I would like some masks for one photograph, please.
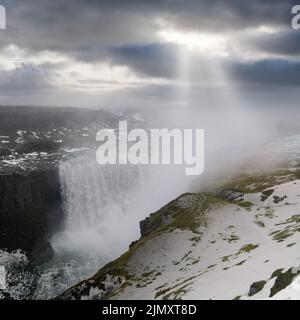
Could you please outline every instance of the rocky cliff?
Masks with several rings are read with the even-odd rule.
[[[0,117],[1,121],[0,130],[0,249],[14,250],[21,249],[28,253],[29,258],[37,264],[51,257],[52,250],[48,240],[53,232],[59,228],[63,218],[58,167],[60,163],[85,153],[96,145],[95,137],[98,129],[106,125],[116,125],[120,116],[100,110],[92,110],[75,108],[43,107],[26,107],[0,106]]]
[[[36,170],[22,174],[15,173],[4,175],[0,175],[0,247],[9,251],[20,249],[26,252],[33,263],[37,264],[51,257],[52,251],[49,240],[53,232],[58,229],[62,221],[63,214],[61,206],[61,201],[59,177],[58,169],[55,166],[49,169]]]

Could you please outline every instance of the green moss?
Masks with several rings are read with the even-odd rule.
[[[222,260],[222,262],[227,262],[228,260],[232,255],[227,255],[229,256],[225,256],[221,258]]]
[[[264,208],[266,209],[265,214],[266,217],[270,219],[274,218],[274,209],[269,207]]]
[[[183,294],[187,292],[184,288],[188,287],[191,283],[184,284],[184,283],[190,280],[191,279],[187,279],[187,280],[183,282],[172,287],[166,288],[155,293],[154,299],[156,299],[163,295],[162,300],[168,300],[173,294],[173,299],[178,299],[179,295]],[[184,285],[178,288],[177,287],[181,285],[185,284]],[[177,290],[174,290],[175,289]]]
[[[155,289],[155,290],[159,290],[166,286],[168,283],[164,283],[164,284],[156,288]]]
[[[175,289],[183,285],[185,285],[184,288],[185,287],[191,284],[187,283],[197,277],[197,275],[194,275],[190,277],[182,281],[181,281],[177,284],[172,287],[167,288],[159,291],[155,294],[155,298],[161,297],[160,296],[165,294],[170,291]],[[169,296],[173,293],[171,292],[166,296]],[[205,272],[201,274],[199,275],[201,275],[205,273]],[[186,285],[184,284],[188,284]]]
[[[240,200],[235,201],[236,204],[246,209],[250,210],[252,208],[253,204],[252,202],[248,201]]]
[[[185,259],[185,261],[189,259],[189,257],[188,259],[189,255],[193,252],[192,251],[188,251],[190,252],[185,253],[183,257],[182,256],[181,261],[184,261]]]
[[[187,292],[186,288],[192,284],[187,284],[183,286],[178,289],[174,292],[172,293],[174,297],[175,300],[178,300],[182,295],[187,293]]]
[[[199,233],[198,229],[201,225],[206,226],[206,218],[204,214],[215,205],[223,203],[221,202],[223,201],[211,195],[207,194],[201,194],[198,200],[192,202],[194,203],[189,205],[191,207],[182,207],[177,205],[172,209],[171,207],[172,213],[172,217],[173,221],[169,224],[163,227],[162,227],[160,231],[172,230],[177,229],[185,230],[189,230],[195,233]]]
[[[143,284],[137,283],[136,286],[136,288],[143,288],[147,286],[147,284]]]
[[[235,242],[241,239],[237,236],[233,234],[230,235],[230,236],[226,238],[225,236],[223,239],[224,241],[228,241],[228,243]]]
[[[277,293],[282,290],[286,288],[300,272],[299,270],[295,270],[292,268],[291,268],[286,271],[286,272],[278,274],[274,284],[270,292],[270,297],[274,296]]]
[[[277,241],[278,242],[282,242],[289,237],[293,235],[293,232],[292,232],[288,229],[284,230],[281,230],[275,231],[270,234],[271,235],[273,236],[273,240]]]
[[[155,299],[163,295],[172,289],[170,288],[167,288],[157,291],[154,297],[154,299]]]
[[[284,221],[284,222],[279,223],[275,224],[276,226],[290,224],[294,223],[295,224],[300,224],[300,215],[294,215],[292,216]]]
[[[186,288],[191,284],[187,284],[183,286],[174,291],[173,291],[162,297],[162,300],[167,300],[172,296],[173,296],[172,299],[175,300],[179,300],[181,295],[188,293],[186,292],[188,291],[184,288]]]
[[[264,222],[260,220],[256,220],[255,223],[256,224],[260,227],[264,228],[265,226]]]
[[[218,187],[221,189],[232,189],[236,190],[240,192],[249,193],[266,192],[268,193],[272,191],[264,190],[270,188],[278,184],[287,182],[295,180],[299,178],[300,174],[300,170],[293,172],[288,171],[290,170],[273,170],[262,174],[254,175],[248,176],[250,175],[243,175],[223,184]]]
[[[246,262],[248,260],[242,260],[242,261],[234,265],[239,266],[240,266]]]
[[[244,245],[239,251],[239,253],[246,252],[244,253],[248,253],[255,249],[259,247],[259,244],[246,244],[248,245]]]
[[[200,256],[199,258],[194,260],[192,263],[193,265],[199,263],[200,259]]]
[[[190,239],[189,240],[196,243],[200,242],[202,238],[201,236],[197,236],[193,237]]]
[[[189,230],[199,235],[201,235],[198,229],[201,226],[206,226],[206,218],[205,213],[214,206],[224,203],[223,200],[212,195],[203,193],[199,194],[187,193],[182,195],[148,217],[145,221],[148,227],[148,233],[162,233],[172,231],[176,229]]]
[[[141,278],[148,278],[152,276],[158,272],[155,270],[151,270],[153,271],[143,273],[141,276]]]
[[[281,274],[284,269],[282,268],[276,270],[272,273],[271,278],[271,279],[275,277],[276,277]]]

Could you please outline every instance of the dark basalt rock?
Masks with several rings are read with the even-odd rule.
[[[277,203],[284,201],[282,200],[287,199],[287,196],[286,195],[281,197],[279,196],[273,196],[273,201],[275,204],[279,204]]]
[[[19,174],[15,173],[6,175],[0,175],[0,248],[12,251],[20,249],[26,252],[30,260],[34,264],[38,264],[51,258],[53,252],[49,242],[49,240],[55,230],[59,228],[61,224],[63,216],[63,212],[61,206],[61,200],[59,178],[58,168],[53,167],[49,169],[31,171],[26,174]]]
[[[19,143],[16,147],[16,152],[21,153],[43,152],[56,152],[59,150],[60,144],[56,142],[49,140],[40,140],[38,141],[28,141],[21,143]]]
[[[266,281],[264,280],[256,282],[255,282],[251,284],[250,289],[248,295],[251,296],[252,296],[261,291],[264,287],[266,283]]]
[[[0,157],[6,156],[10,156],[12,153],[10,149],[5,147],[0,147]]]
[[[265,201],[266,200],[274,193],[274,189],[270,189],[263,191],[261,197],[261,201]]]

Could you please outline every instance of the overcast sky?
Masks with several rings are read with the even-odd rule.
[[[291,8],[298,1],[280,0],[253,0],[249,1],[233,0],[168,0],[156,1],[146,0],[0,0],[7,10],[7,30],[0,30],[0,104],[25,104],[111,107],[159,104],[172,105],[190,99],[203,102],[208,93],[225,90],[239,93],[239,101],[249,105],[254,104],[271,107],[295,107],[299,101],[300,71],[300,32],[291,28]]]

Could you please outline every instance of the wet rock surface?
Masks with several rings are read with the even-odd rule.
[[[6,175],[0,175],[0,238],[1,248],[10,251],[21,249],[28,253],[29,257],[34,260],[36,259],[41,260],[48,260],[51,256],[51,249],[48,240],[51,236],[54,230],[58,229],[63,217],[63,213],[61,205],[61,201],[59,177],[58,168],[54,167],[49,169],[33,171],[25,175],[15,173]]]

